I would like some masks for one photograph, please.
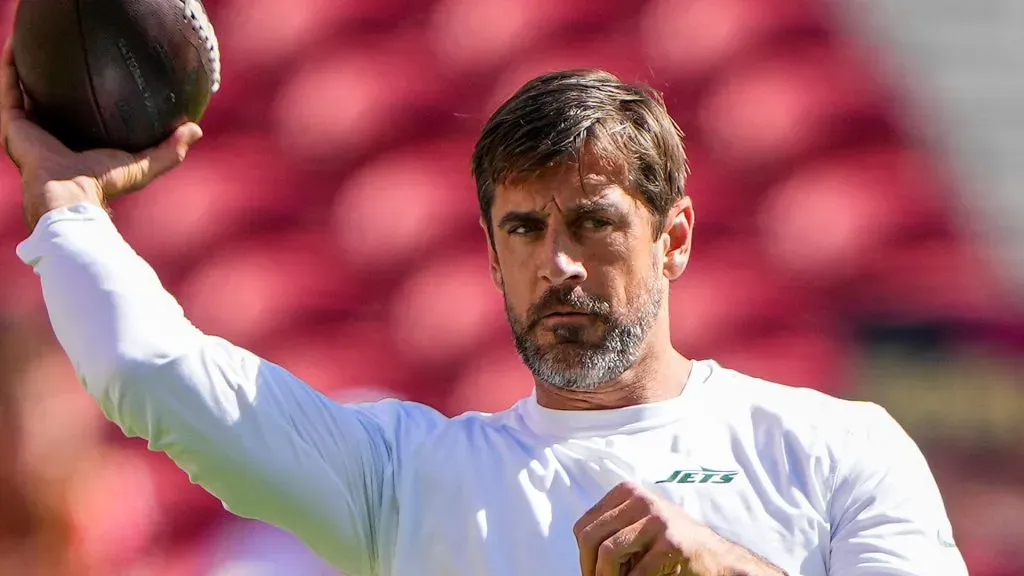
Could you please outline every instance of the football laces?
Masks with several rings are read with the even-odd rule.
[[[204,55],[211,86],[211,92],[216,92],[220,89],[221,77],[221,62],[219,44],[214,29],[203,4],[200,0],[179,0],[183,7],[184,18],[190,23],[197,34],[199,39],[203,44],[205,51]]]

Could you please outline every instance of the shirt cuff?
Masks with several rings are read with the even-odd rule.
[[[102,207],[87,202],[83,202],[54,209],[43,215],[38,222],[29,237],[17,245],[16,254],[21,261],[30,266],[42,256],[46,245],[61,236],[61,228],[58,224],[66,222],[96,222],[99,226],[113,228],[113,224],[108,213]]]

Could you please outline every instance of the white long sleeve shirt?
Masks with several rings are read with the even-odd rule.
[[[680,506],[696,519],[796,576],[961,576],[966,574],[936,483],[918,447],[882,408],[754,379],[709,361],[697,361],[682,395],[669,401],[604,411],[556,411],[542,407],[530,396],[500,414],[469,413],[450,419],[422,404],[394,401],[349,405],[336,404],[276,365],[193,327],[149,266],[127,245],[102,209],[83,204],[50,211],[18,249],[19,257],[38,273],[54,331],[86,389],[126,435],[146,438],[152,449],[162,451],[234,513],[287,528],[339,569],[357,575],[579,575],[573,523],[612,487],[625,480],[637,481]]]

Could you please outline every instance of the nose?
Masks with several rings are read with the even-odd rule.
[[[571,240],[560,237],[562,235],[555,233],[551,233],[548,239],[543,264],[540,268],[540,275],[542,280],[549,285],[556,286],[568,284],[580,284],[586,279],[587,273],[581,259],[575,256]]]

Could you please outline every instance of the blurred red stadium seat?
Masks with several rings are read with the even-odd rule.
[[[705,149],[686,142],[686,154],[691,171],[686,183],[686,192],[692,199],[695,215],[695,243],[700,246],[704,246],[708,239],[724,231],[737,232],[747,235],[754,222],[752,206],[756,203],[758,190],[744,184],[739,178],[716,162]]]
[[[464,366],[464,370],[450,389],[447,398],[443,403],[444,411],[449,414],[460,414],[467,411],[478,411],[492,413],[509,408],[517,401],[531,394],[534,384],[532,376],[519,357],[510,341],[500,344]]]
[[[0,30],[8,31],[13,29],[14,16],[18,3],[16,2],[5,2],[0,9]]]
[[[279,93],[271,115],[274,132],[285,150],[294,157],[313,162],[346,160],[389,138],[406,140],[426,111],[451,107],[453,100],[446,100],[447,84],[429,50],[424,50],[421,32],[414,31],[407,33],[395,33],[371,42],[339,46],[327,54],[312,54]]]
[[[709,353],[720,344],[741,337],[748,337],[787,321],[808,304],[808,293],[787,281],[758,257],[755,247],[742,243],[723,243],[716,246],[704,246],[695,252],[688,270],[670,287],[669,302],[672,319],[672,338],[674,345],[687,355],[701,356]]]
[[[479,72],[505,63],[523,51],[547,44],[546,40],[550,36],[553,43],[565,42],[575,28],[606,25],[614,15],[625,9],[613,0],[564,0],[557,2],[542,0],[440,0],[434,5],[430,34],[431,45],[445,67],[455,72],[466,73]]]
[[[102,567],[101,573],[117,573],[151,546],[160,529],[161,515],[155,496],[155,479],[144,459],[134,453],[114,448],[109,448],[96,454],[80,465],[71,480],[67,493],[70,518],[75,535],[74,541],[76,550],[91,566]],[[117,514],[110,514],[111,498],[117,501]]]
[[[145,194],[127,197],[114,202],[115,221],[122,233],[137,251],[158,268],[164,263],[197,257],[219,242],[239,233],[254,231],[262,220],[278,216],[303,199],[299,194],[281,192],[290,185],[293,170],[265,135],[253,133],[242,133],[237,135],[213,137],[210,142],[199,143],[182,166],[163,176],[147,188]]]
[[[43,303],[42,293],[39,280],[31,268],[23,264],[16,256],[16,245],[27,236],[27,232],[0,235],[0,293],[0,313],[23,314],[42,307]]]
[[[999,319],[1018,309],[1008,291],[1007,279],[1000,277],[996,263],[986,257],[984,249],[967,240],[952,238],[936,238],[891,245],[865,266],[862,275],[844,288],[843,294],[851,313],[866,318],[882,318],[907,322],[944,320],[949,321]]]
[[[884,258],[887,246],[901,238],[914,236],[944,226],[943,204],[948,190],[937,178],[927,159],[911,150],[891,146],[887,148],[858,150],[825,158],[800,167],[791,177],[774,187],[768,194],[759,211],[764,246],[774,265],[802,280],[831,285],[857,275],[861,268],[873,260]]]
[[[809,33],[824,34],[829,28],[818,1],[809,0],[653,0],[646,5],[641,16],[640,25],[645,51],[655,72],[664,79],[694,86],[705,82],[709,76],[726,68],[745,56],[758,53],[772,44]]]
[[[17,245],[29,235],[24,223],[20,191],[21,185],[20,177],[14,166],[4,157],[0,163],[0,315],[3,311],[22,312],[35,308],[43,304],[38,279],[29,267],[25,266],[17,257],[15,251]]]
[[[467,138],[453,138],[416,144],[376,157],[349,177],[338,192],[332,218],[335,237],[346,262],[357,269],[368,272],[401,266],[421,258],[425,250],[433,251],[444,244],[446,239],[478,227],[479,211],[477,207],[475,187],[470,171],[470,162],[474,141]]]
[[[1024,526],[1018,520],[1024,512],[1024,496],[1013,480],[1017,476],[1011,472],[1001,481],[976,476],[975,471],[961,463],[962,473],[948,485],[957,486],[957,490],[948,490],[947,503],[955,531],[956,540],[964,555],[972,576],[1017,576],[1024,573],[1024,551],[1020,544],[1024,539]],[[1005,464],[1000,463],[995,465],[1004,469]]]
[[[323,235],[313,232],[298,232],[285,235],[259,235],[213,250],[187,278],[178,292],[180,301],[190,319],[201,329],[241,345],[247,345],[286,327],[306,321],[318,314],[347,309],[356,306],[352,285]]]
[[[442,364],[465,360],[468,355],[479,352],[481,346],[507,332],[502,297],[495,288],[489,275],[487,258],[482,248],[479,254],[460,256],[431,262],[408,276],[398,292],[392,309],[390,325],[393,331],[393,338],[405,355],[414,360]]]
[[[830,331],[807,327],[784,330],[777,333],[750,339],[741,339],[719,345],[711,356],[725,367],[767,380],[791,386],[812,388],[833,395],[842,397],[849,392],[852,384],[851,364],[854,358],[852,345]]]
[[[23,222],[21,196],[20,192],[21,186],[21,177],[13,164],[4,158],[0,165],[0,190],[4,191],[0,196],[0,237],[17,229],[17,233],[27,235]]]
[[[405,384],[413,372],[391,338],[390,327],[377,322],[351,321],[317,327],[307,327],[273,337],[264,344],[253,348],[265,359],[283,367],[296,376],[325,394],[343,399],[348,390],[391,390],[406,394]]]
[[[244,69],[254,65],[274,64],[292,56],[306,54],[321,40],[344,35],[360,24],[384,21],[393,26],[395,20],[413,13],[427,4],[429,0],[290,0],[283,2],[268,0],[222,0],[210,3],[211,18],[216,26],[222,50],[233,66]]]
[[[6,374],[5,384],[17,392],[20,427],[19,452],[24,462],[32,463],[33,473],[46,478],[61,478],[72,472],[81,460],[90,458],[103,440],[109,425],[93,399],[84,392],[70,361],[54,339],[46,339],[47,345],[32,350],[30,358],[23,358],[26,364],[21,371]],[[40,336],[24,334],[25,340],[33,340]],[[60,426],[54,426],[53,422],[60,422]]]
[[[849,142],[856,142],[888,133],[890,120],[887,100],[877,79],[855,56],[823,44],[813,49],[803,48],[769,56],[729,70],[710,90],[699,114],[701,134],[712,152],[732,169],[755,170],[784,170],[810,154],[819,153]]]
[[[222,53],[230,58],[232,67],[244,68],[255,65],[273,64],[284,59],[305,48],[319,37],[330,33],[336,24],[343,22],[353,8],[376,3],[350,2],[335,0],[290,0],[286,3],[269,0],[223,0],[211,8],[211,18],[215,24]]]
[[[497,81],[487,101],[487,111],[493,111],[511,96],[526,82],[542,74],[566,69],[587,68],[598,68],[610,72],[626,82],[651,82],[650,74],[636,47],[638,43],[635,27],[624,27],[617,29],[612,29],[598,39],[568,39],[550,48],[542,48],[519,56],[514,63],[505,70]]]

